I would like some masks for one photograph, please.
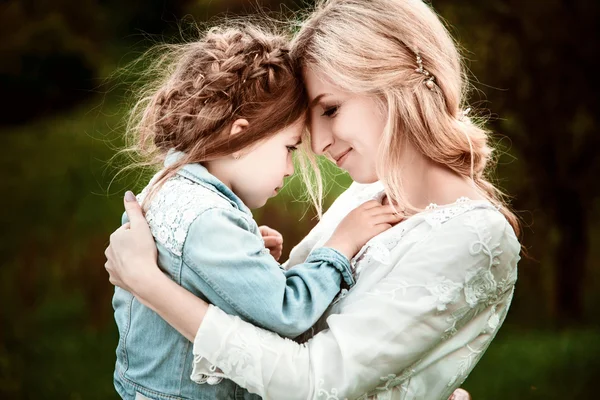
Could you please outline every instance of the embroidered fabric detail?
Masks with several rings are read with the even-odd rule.
[[[467,355],[463,356],[458,365],[457,371],[455,375],[451,378],[447,385],[449,387],[454,386],[457,381],[460,377],[466,378],[466,375],[470,372],[472,368],[473,362],[478,360],[483,353],[483,349],[476,349],[472,348],[468,343],[465,347],[468,349]]]
[[[218,384],[226,377],[221,370],[214,365],[210,364],[205,358],[199,355],[194,355],[193,371],[190,377],[191,380],[199,384],[203,384],[214,385]],[[213,374],[209,375],[205,374],[198,371],[203,366],[207,366],[208,370]]]
[[[514,237],[507,233],[491,203],[458,199],[457,204],[430,209],[369,241],[352,261],[355,275],[365,274],[350,291],[341,291],[335,299],[335,303],[311,331],[310,336],[323,329],[323,338],[316,337],[303,347],[289,346],[269,332],[256,330],[240,323],[229,322],[224,330],[216,330],[204,352],[234,381],[253,388],[265,398],[272,393],[277,393],[277,398],[304,398],[305,390],[309,390],[309,397],[326,400],[342,400],[349,396],[356,399],[356,388],[360,388],[359,400],[386,400],[407,398],[435,390],[435,398],[446,398],[467,376],[482,355],[505,318],[514,288],[518,247]],[[409,322],[416,318],[428,328],[435,328],[435,336],[415,334],[411,336],[418,346],[425,339],[431,352],[419,355],[420,360],[390,371],[387,363],[372,363],[370,374],[359,373],[367,360],[379,352],[401,360],[405,346],[392,353],[384,333],[388,323],[388,312]],[[448,226],[446,249],[456,268],[447,268],[446,253],[438,252],[427,253],[429,248],[418,249],[425,260],[402,259],[413,246],[426,241],[432,248],[439,244],[430,239],[435,228],[454,217],[474,209],[480,210],[461,216],[459,223]],[[286,382],[291,373],[297,378],[314,375],[314,385],[307,389],[296,379]],[[298,360],[306,361],[310,348],[315,354],[314,361],[300,368]],[[441,383],[424,389],[421,385],[433,376]],[[331,340],[339,340],[341,345],[332,350],[325,345]],[[332,316],[343,313],[351,309],[345,320]],[[373,309],[379,310],[373,319],[367,318]],[[410,268],[410,261],[423,268]],[[414,355],[414,348],[407,348],[408,355]],[[343,377],[330,371],[344,371]],[[202,369],[208,376],[213,374],[206,369]]]
[[[203,370],[202,374],[208,378],[212,376],[219,378],[224,377],[235,380],[235,382],[241,386],[256,392],[263,389],[262,379],[260,365],[255,364],[254,361],[262,358],[262,347],[269,348],[268,343],[280,338],[278,335],[272,332],[263,330],[255,330],[250,337],[243,336],[238,328],[241,322],[240,317],[235,317],[235,323],[227,336],[227,347],[225,351],[219,352],[215,363],[220,366],[220,369],[210,369],[210,372]],[[292,341],[289,338],[284,340]]]
[[[471,201],[471,199],[463,196],[464,197],[460,197],[452,204],[456,204],[465,203]],[[431,203],[424,209],[426,210],[430,210],[435,209],[441,207],[435,203]]]
[[[228,201],[212,191],[180,175],[176,175],[167,181],[153,197],[150,205],[145,215],[153,235],[155,239],[175,255],[181,256],[189,228],[194,220],[204,211],[215,206],[226,207],[232,207]],[[154,180],[136,197],[140,203],[145,199]]]
[[[324,380],[320,378],[319,383],[319,387],[317,391],[317,397],[318,399],[329,400],[341,400],[338,396],[338,389],[336,388],[332,388],[328,391],[322,388],[324,384]],[[346,400],[348,399],[343,399]]]
[[[425,209],[429,211],[424,216],[425,221],[429,223],[433,228],[438,227],[449,220],[470,210],[480,207],[481,204],[473,203],[466,198],[461,198],[462,200],[448,206],[440,207],[432,203]]]
[[[495,267],[499,265],[502,253],[499,243],[491,244],[492,236],[489,231],[487,223],[476,213],[466,218],[464,225],[478,237],[472,244],[469,249],[471,255],[475,256],[481,254],[487,256],[488,262],[487,267],[468,270],[465,276],[464,293],[466,305],[453,312],[447,319],[450,324],[444,335],[445,339],[455,334],[460,327],[461,321],[468,321],[475,317],[481,310],[497,304],[512,293],[516,279],[516,269],[509,270],[505,277],[497,281]]]

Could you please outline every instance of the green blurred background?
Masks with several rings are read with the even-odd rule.
[[[287,15],[310,4],[302,1],[184,0],[78,0],[0,1],[0,132],[1,226],[0,255],[0,399],[116,399],[112,383],[117,336],[110,303],[113,290],[103,267],[108,235],[119,225],[124,190],[140,190],[146,177],[135,172],[113,179],[124,160],[109,161],[121,145],[131,79],[126,75],[110,78],[114,72],[158,40],[178,41],[181,19],[207,21],[214,17],[254,13],[258,4]],[[471,104],[489,109],[500,155],[497,176],[499,185],[514,196],[513,204],[525,223],[524,242],[530,257],[522,260],[514,303],[503,328],[464,386],[477,399],[594,399],[593,380],[600,378],[600,270],[600,236],[598,96],[592,89],[597,81],[593,57],[598,51],[595,26],[599,16],[597,0],[505,0],[473,1],[433,0],[433,5],[446,20],[459,43],[466,48],[469,68],[478,79]],[[307,203],[297,201],[302,187],[293,179],[287,190],[256,213],[257,220],[281,231],[286,239],[286,253],[316,223]],[[350,182],[348,177],[328,167],[328,204]]]

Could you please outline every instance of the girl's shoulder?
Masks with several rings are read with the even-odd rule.
[[[145,213],[146,218],[156,241],[164,246],[174,254],[181,256],[188,232],[193,222],[206,211],[214,209],[222,210],[225,214],[238,215],[241,219],[244,213],[235,207],[230,201],[210,188],[179,175],[175,175],[164,183],[162,187],[153,195]],[[152,182],[138,195],[138,201],[142,202],[148,194]]]

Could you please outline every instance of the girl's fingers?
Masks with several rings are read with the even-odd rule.
[[[375,225],[373,229],[374,229],[375,236],[376,236],[384,232],[394,226],[388,223],[380,223],[376,225]]]
[[[377,207],[370,209],[370,215],[389,214],[399,213],[400,211],[398,208],[394,209],[392,205],[380,205],[380,207]]]
[[[364,209],[365,210],[369,210],[373,209],[377,207],[382,207],[381,203],[379,201],[375,200],[371,200],[369,201],[368,201],[359,206],[359,207]]]
[[[385,214],[380,214],[372,217],[368,220],[374,225],[385,224],[395,224],[399,222],[403,219],[402,215],[397,214],[383,213]]]
[[[282,235],[276,230],[265,225],[259,227],[259,231],[263,237],[269,237],[273,236],[274,237],[278,237],[282,238]]]
[[[265,237],[262,237],[266,248],[271,248],[282,245],[283,241],[281,237],[269,236]]]

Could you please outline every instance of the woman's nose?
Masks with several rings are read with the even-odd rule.
[[[334,141],[333,137],[329,129],[322,125],[317,122],[311,122],[310,126],[311,144],[312,151],[316,154],[321,155],[325,154]]]

